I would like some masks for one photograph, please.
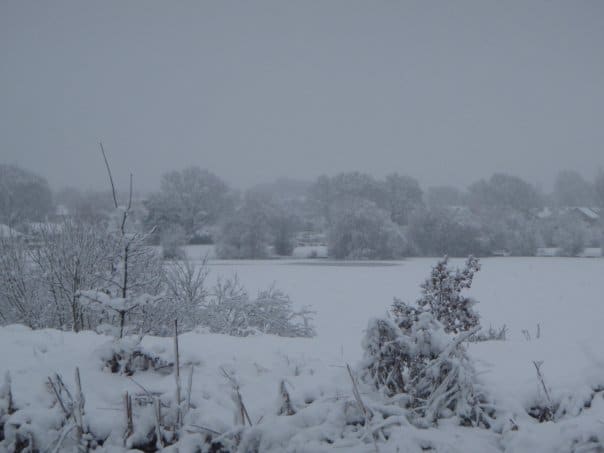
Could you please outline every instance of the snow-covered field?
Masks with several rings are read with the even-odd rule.
[[[380,451],[419,451],[430,446],[439,451],[479,452],[504,450],[522,452],[587,451],[596,445],[588,440],[604,440],[604,400],[600,392],[585,409],[594,389],[604,388],[604,259],[539,258],[508,258],[486,258],[469,294],[478,300],[483,326],[508,326],[508,340],[473,344],[469,347],[486,388],[509,419],[500,422],[519,425],[517,430],[507,427],[502,434],[475,428],[464,428],[445,423],[438,429],[421,430],[401,426],[400,434],[379,447]],[[278,388],[284,378],[294,404],[300,407],[311,401],[335,401],[353,396],[345,364],[356,365],[362,357],[361,340],[369,318],[384,315],[394,296],[410,302],[419,297],[419,284],[426,278],[436,259],[412,259],[398,262],[336,262],[322,260],[210,261],[211,279],[236,273],[251,293],[275,283],[289,295],[296,305],[310,305],[315,311],[316,338],[292,339],[265,335],[243,338],[228,337],[200,332],[182,335],[180,343],[184,374],[194,365],[192,402],[196,407],[192,424],[222,432],[232,426],[235,407],[221,366],[237,379],[252,422],[271,427],[272,436],[264,437],[263,451],[376,451],[372,442],[351,444],[345,439],[332,445],[311,442],[318,429],[327,438],[336,415],[326,402],[289,426],[275,415],[279,405]],[[77,334],[46,330],[33,332],[17,325],[0,328],[0,376],[10,370],[14,399],[18,407],[51,405],[53,399],[45,385],[47,377],[59,372],[70,385],[75,367],[80,367],[88,420],[96,432],[109,433],[124,425],[123,392],[140,393],[142,387],[151,392],[174,393],[174,376],[138,372],[133,380],[101,371],[98,350],[110,339],[88,332]],[[532,361],[543,361],[542,370],[553,399],[568,410],[557,423],[539,423],[525,413],[534,402],[543,397]],[[173,356],[171,340],[146,337],[142,343],[168,360]]]

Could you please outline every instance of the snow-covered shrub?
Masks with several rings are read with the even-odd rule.
[[[417,425],[434,424],[438,419],[456,416],[461,424],[489,426],[492,411],[486,404],[486,398],[480,389],[473,365],[466,353],[463,343],[478,332],[478,315],[470,309],[474,301],[459,295],[462,289],[469,288],[474,274],[479,268],[478,261],[472,257],[467,260],[465,269],[453,271],[447,268],[447,257],[433,268],[430,278],[422,286],[422,295],[416,308],[396,298],[391,309],[392,318],[371,320],[363,341],[364,357],[361,367],[365,378],[388,397],[395,397],[413,411]]]
[[[19,238],[0,238],[0,323],[4,324],[15,323],[22,323],[32,328],[54,326],[53,321],[54,315],[49,305],[44,303],[47,294],[42,286],[37,272],[30,259],[31,255],[25,244],[18,239]]]
[[[409,350],[400,340],[401,332],[397,325],[389,319],[374,319],[369,322],[362,344],[365,351],[365,357],[363,367],[368,378],[373,382],[377,389],[382,390],[389,396],[406,393],[406,379],[404,374],[410,361]]]
[[[191,330],[202,323],[201,311],[203,306],[206,304],[209,293],[206,287],[206,281],[209,271],[205,259],[202,263],[198,264],[188,260],[182,260],[169,263],[166,267],[165,272],[165,296],[162,305],[162,310],[166,312],[171,321],[178,320],[179,330],[183,332]]]
[[[255,299],[250,299],[249,295],[236,276],[225,281],[219,280],[208,300],[207,304],[201,309],[201,317],[202,325],[209,328],[211,332],[239,336],[245,336],[258,332],[288,337],[308,337],[316,335],[312,323],[312,312],[305,308],[295,311],[288,296],[280,290],[272,286],[266,290],[260,291]]]
[[[418,305],[427,309],[433,314],[436,319],[442,323],[446,332],[457,333],[469,330],[479,325],[479,316],[472,308],[477,302],[473,299],[462,295],[462,291],[471,287],[474,274],[480,270],[480,265],[478,259],[472,256],[468,257],[463,270],[457,269],[453,270],[448,267],[448,257],[444,257],[432,270],[430,276],[422,285],[422,296],[418,301]]]
[[[394,259],[403,257],[408,246],[400,227],[391,220],[387,211],[381,209],[374,203],[364,200],[350,200],[348,203],[343,203],[335,213],[328,233],[328,255],[337,259]]]
[[[39,246],[31,251],[33,263],[48,291],[48,297],[53,302],[49,305],[54,309],[55,326],[76,331],[94,327],[95,321],[89,317],[85,319],[78,293],[83,290],[89,290],[102,286],[111,264],[112,239],[102,227],[79,220],[65,219],[59,224],[42,225],[38,232]]]
[[[472,363],[466,352],[463,342],[467,340],[472,331],[460,334],[455,338],[448,341],[443,348],[441,341],[433,342],[433,333],[426,330],[424,334],[429,341],[431,352],[431,359],[417,370],[417,374],[412,381],[412,406],[424,423],[431,424],[440,419],[455,415],[461,424],[465,426],[482,426],[489,429],[494,411],[476,378],[476,372]]]
[[[440,419],[456,416],[460,424],[489,427],[492,410],[488,407],[485,395],[481,392],[474,368],[462,344],[473,331],[463,333],[455,338],[445,332],[444,326],[428,312],[422,312],[411,318],[399,320],[380,319],[370,321],[363,343],[365,353],[362,365],[365,379],[389,397],[395,397],[413,411],[415,423],[421,426],[425,426],[435,423]]]

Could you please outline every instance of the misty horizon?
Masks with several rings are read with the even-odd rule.
[[[603,3],[586,1],[581,8],[563,2],[459,2],[439,6],[423,2],[235,3],[181,3],[169,6],[158,2],[103,3],[85,4],[63,1],[50,4],[7,1],[0,6],[0,53],[4,56],[0,76],[0,153],[2,162],[22,166],[47,177],[53,189],[69,186],[99,190],[107,187],[97,142],[102,139],[115,169],[116,183],[125,187],[132,171],[138,191],[155,191],[163,173],[193,165],[210,170],[239,190],[282,177],[312,181],[319,175],[358,170],[380,177],[392,172],[414,176],[424,187],[447,184],[462,188],[497,171],[516,175],[547,190],[560,169],[576,170],[590,181],[604,164],[602,117],[604,113]]]

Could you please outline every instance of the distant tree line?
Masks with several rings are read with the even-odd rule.
[[[498,173],[470,184],[466,189],[444,186],[422,188],[415,178],[395,173],[381,179],[359,172],[340,173],[334,176],[322,176],[311,182],[282,179],[272,183],[258,185],[243,193],[234,189],[212,172],[195,166],[163,174],[158,192],[135,198],[130,221],[143,232],[156,228],[148,240],[163,245],[167,257],[179,257],[184,244],[214,244],[217,255],[224,258],[256,258],[291,255],[301,235],[313,235],[317,243],[326,245],[329,256],[338,259],[395,259],[407,256],[453,256],[501,254],[534,255],[539,248],[556,248],[559,254],[577,255],[586,247],[599,247],[603,239],[604,197],[604,172],[600,169],[593,181],[586,180],[579,173],[569,170],[558,173],[551,193],[547,193],[519,177]],[[47,221],[62,215],[99,223],[107,222],[112,212],[111,199],[106,192],[82,191],[69,187],[53,194],[44,177],[15,166],[0,165],[0,225],[26,233],[33,223]]]

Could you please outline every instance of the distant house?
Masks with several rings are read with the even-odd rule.
[[[583,206],[565,206],[563,207],[546,207],[537,212],[533,212],[535,216],[544,227],[543,231],[553,232],[560,228],[564,227],[570,219],[584,228],[586,247],[599,247],[602,239],[602,232],[604,215],[604,211],[599,207]]]
[[[540,219],[552,219],[570,215],[575,218],[584,222],[589,225],[597,224],[600,220],[603,214],[601,209],[597,207],[577,206],[567,206],[563,207],[546,207],[535,213],[535,216]]]
[[[56,234],[60,233],[63,229],[63,225],[59,223],[45,222],[28,222],[24,227],[29,234],[33,236],[39,236],[45,233]]]
[[[601,209],[596,207],[574,207],[570,208],[572,213],[576,215],[589,224],[593,224],[598,223],[601,217]]]
[[[7,241],[12,241],[24,243],[29,244],[30,238],[28,235],[24,234],[5,224],[0,224],[0,240]]]

